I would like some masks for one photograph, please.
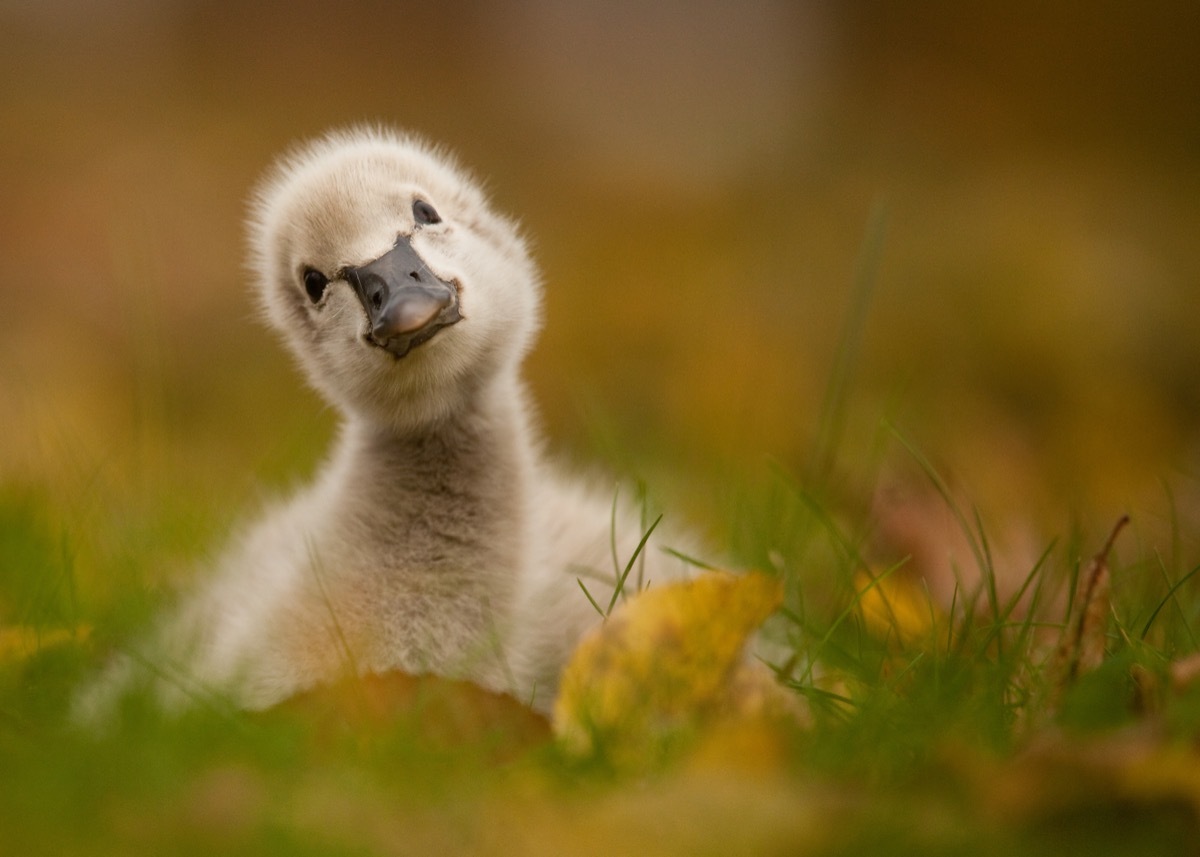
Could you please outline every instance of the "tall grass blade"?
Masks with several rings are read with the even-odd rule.
[[[955,498],[949,486],[933,464],[895,425],[889,423],[891,434],[909,454],[924,473],[951,513],[967,541],[981,574],[991,577],[994,586],[994,571],[986,544],[980,542],[983,536],[982,527],[977,533]],[[980,521],[977,509],[972,512],[976,521]]]
[[[637,484],[637,500],[639,511],[639,519],[640,529],[645,533],[647,525],[647,489],[644,481],[639,480]],[[636,591],[640,592],[644,589],[645,579],[645,552],[639,554],[638,563],[638,571]]]
[[[1150,629],[1164,606],[1173,599],[1178,590],[1200,571],[1200,564],[1185,574],[1182,578],[1173,585],[1166,594],[1159,602],[1151,614],[1144,626],[1139,638],[1141,641],[1145,641]]]
[[[719,571],[718,567],[671,547],[663,546],[660,550],[682,561],[686,564],[704,571]]]
[[[614,488],[613,499],[610,516],[610,549],[614,575],[619,576],[621,572],[621,565],[619,560],[617,540],[617,520],[619,493],[619,485]]]
[[[979,649],[984,652],[990,644],[1002,636],[1002,632],[1019,603],[1035,580],[1041,581],[1040,573],[1056,545],[1056,539],[1052,541],[1039,557],[1017,591],[1008,601],[1000,611],[993,627],[984,638]],[[1031,609],[1023,625],[1027,626],[1035,611]]]
[[[828,384],[823,399],[812,456],[806,477],[806,483],[819,488],[827,483],[844,434],[849,393],[861,348],[862,338],[881,259],[887,223],[886,204],[877,200],[870,214],[856,264],[850,308],[840,338]]]
[[[850,602],[838,615],[825,632],[814,648],[813,656],[809,660],[808,665],[799,680],[803,683],[811,681],[815,662],[820,659],[822,651],[840,626],[852,616],[865,596],[908,562],[907,557],[872,578],[868,585],[857,591],[854,598]]]
[[[618,599],[622,595],[628,577],[633,567],[653,532],[664,517],[660,514],[649,527],[643,535],[624,569],[619,575],[605,615],[609,615],[614,608]]]
[[[582,579],[577,577],[576,579],[579,586],[589,602],[601,617],[602,619],[606,619],[607,615],[603,608],[600,606],[587,588]]]

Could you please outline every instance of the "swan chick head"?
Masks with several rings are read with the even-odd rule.
[[[411,427],[447,416],[473,391],[501,373],[514,373],[540,323],[541,280],[514,222],[493,211],[479,186],[444,153],[414,137],[376,130],[355,129],[330,133],[283,156],[267,174],[252,199],[249,235],[251,268],[257,275],[261,302],[270,325],[280,333],[315,387],[344,412],[370,421]]]

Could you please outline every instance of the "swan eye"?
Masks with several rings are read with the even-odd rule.
[[[329,282],[328,278],[321,272],[311,268],[307,268],[304,273],[304,283],[305,289],[311,301],[315,304],[322,298]]]
[[[413,213],[416,224],[421,225],[427,225],[436,224],[441,222],[441,218],[434,207],[426,201],[421,199],[416,199],[413,204]]]

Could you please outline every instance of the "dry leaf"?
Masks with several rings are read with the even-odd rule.
[[[641,593],[627,602],[583,639],[566,667],[554,712],[554,728],[564,748],[577,755],[602,754],[617,766],[641,765],[660,757],[664,751],[709,716],[722,713],[744,713],[762,709],[769,676],[763,670],[743,669],[744,653],[750,635],[782,603],[782,585],[777,579],[758,573],[736,575],[714,571],[690,581],[664,585]]]
[[[1177,694],[1185,693],[1195,686],[1200,676],[1200,653],[1194,653],[1169,664],[1169,673],[1172,689]]]
[[[266,722],[298,715],[317,725],[314,734],[322,741],[350,735],[363,742],[392,735],[399,724],[431,747],[480,747],[496,758],[509,757],[547,740],[550,726],[542,716],[511,696],[491,692],[471,683],[429,675],[413,675],[392,671],[381,674],[350,676],[338,682],[309,690],[254,716]]]
[[[1078,580],[1076,595],[1051,665],[1050,675],[1052,695],[1059,700],[1064,691],[1081,676],[1097,668],[1104,661],[1108,619],[1111,611],[1110,598],[1111,579],[1108,567],[1108,558],[1117,535],[1130,519],[1124,515],[1116,524],[1100,552],[1096,554]]]

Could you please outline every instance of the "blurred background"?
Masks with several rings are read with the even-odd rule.
[[[547,279],[546,330],[527,368],[553,450],[648,482],[724,542],[737,488],[765,478],[772,463],[801,474],[832,431],[836,470],[874,471],[904,457],[891,425],[994,516],[1016,515],[1051,535],[1078,518],[1105,522],[1127,509],[1200,527],[1200,61],[1200,3],[973,3],[672,2],[523,0],[475,3],[342,2],[237,3],[220,0],[0,0],[0,306],[0,488],[9,514],[60,515],[79,567],[119,568],[122,555],[189,561],[261,496],[304,479],[326,446],[334,416],[308,391],[256,317],[243,264],[243,202],[260,172],[283,147],[332,126],[368,120],[411,129],[449,146],[487,182],[497,206],[522,220]],[[848,378],[844,408],[821,418],[831,379]]]

